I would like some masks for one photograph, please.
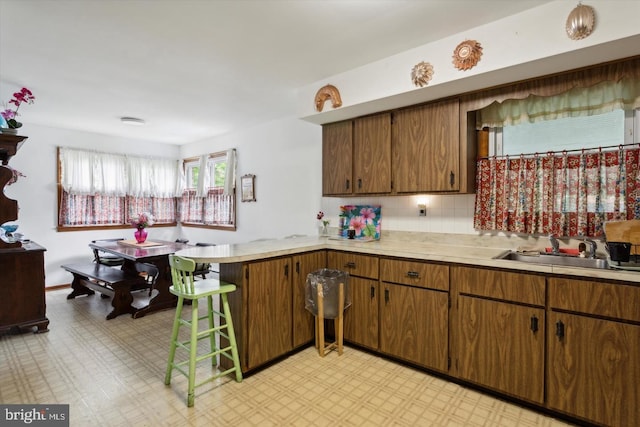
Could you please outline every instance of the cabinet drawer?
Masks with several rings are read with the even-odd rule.
[[[347,272],[351,275],[365,278],[378,279],[379,262],[378,257],[374,256],[363,255],[347,252],[340,252],[328,251],[328,268],[342,270]]]
[[[461,267],[452,267],[452,279],[457,285],[460,293],[461,293],[539,306],[545,306],[545,278],[542,276],[502,271],[489,270],[485,269]]]
[[[621,319],[631,321],[640,321],[640,287],[613,283],[559,278],[549,278],[549,307],[554,308]]]
[[[449,267],[444,265],[440,265],[417,261],[406,261],[400,260],[382,259],[380,262],[380,276],[382,281],[447,291],[449,288]]]

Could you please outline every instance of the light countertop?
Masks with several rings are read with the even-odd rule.
[[[177,255],[193,259],[197,262],[222,263],[236,263],[297,254],[311,251],[328,249],[353,252],[364,254],[405,258],[411,259],[500,268],[550,274],[576,276],[587,278],[598,278],[640,283],[640,272],[560,266],[541,264],[533,264],[495,258],[511,248],[505,247],[501,248],[485,246],[477,242],[472,245],[441,244],[430,242],[412,242],[389,239],[367,242],[348,240],[335,240],[331,238],[315,236],[265,240],[246,243],[196,247],[192,247],[176,252]]]

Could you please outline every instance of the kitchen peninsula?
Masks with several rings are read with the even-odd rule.
[[[640,421],[636,408],[640,406],[640,397],[635,382],[640,375],[640,313],[640,274],[624,271],[526,263],[494,258],[523,243],[517,239],[494,237],[388,232],[380,241],[360,242],[313,237],[271,240],[241,244],[188,248],[177,253],[200,262],[220,263],[220,279],[235,283],[238,287],[231,300],[243,372],[254,371],[313,341],[313,320],[304,308],[304,285],[308,272],[324,267],[346,270],[351,275],[352,305],[345,313],[345,340],[387,357],[442,375],[447,378],[575,419],[607,425],[637,425]]]

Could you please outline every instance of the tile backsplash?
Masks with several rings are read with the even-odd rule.
[[[465,234],[479,234],[473,227],[473,218],[475,198],[474,194],[468,195],[425,195],[339,198],[327,197],[322,197],[322,209],[333,224],[337,224],[341,205],[362,205],[369,204],[382,206],[382,226],[385,230]],[[419,211],[418,204],[426,204],[426,216],[422,217],[418,215]]]

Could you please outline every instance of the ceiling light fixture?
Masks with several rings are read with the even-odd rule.
[[[145,125],[145,120],[139,118],[131,117],[120,117],[120,121],[123,123],[128,125],[139,126]]]

